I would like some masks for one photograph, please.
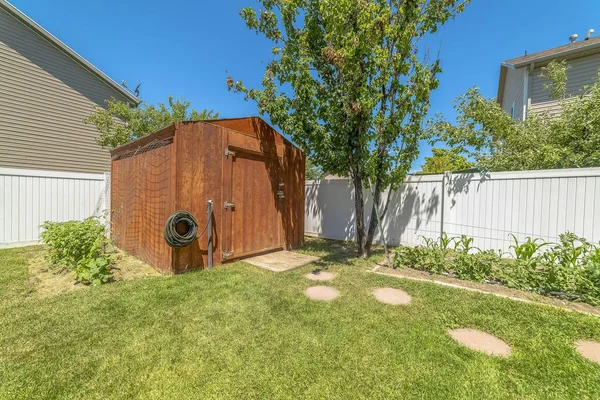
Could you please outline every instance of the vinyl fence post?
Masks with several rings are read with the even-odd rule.
[[[448,194],[447,187],[451,181],[452,177],[452,172],[447,171],[442,174],[442,184],[440,208],[440,239],[440,245],[445,231],[444,222],[446,215],[446,207]]]

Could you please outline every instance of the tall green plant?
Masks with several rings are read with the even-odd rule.
[[[54,267],[66,269],[73,272],[75,279],[83,283],[96,285],[108,282],[111,276],[110,267],[110,256],[104,253],[107,242],[105,227],[100,219],[93,217],[80,221],[54,222],[47,221],[42,225],[41,238],[48,247],[48,259]]]

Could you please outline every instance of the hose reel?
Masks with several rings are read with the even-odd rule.
[[[207,222],[202,232],[198,235],[198,224],[194,217],[190,212],[183,210],[176,211],[168,217],[164,227],[164,237],[167,244],[173,248],[182,248],[188,246],[201,237],[208,229],[208,246],[207,250],[208,260],[208,268],[211,269],[213,265],[213,239],[212,228],[213,206],[213,200],[207,201]]]
[[[197,239],[198,225],[192,214],[183,210],[178,210],[169,216],[165,224],[164,233],[165,240],[170,247],[177,248],[182,248],[190,245]],[[184,229],[180,229],[183,225]],[[179,226],[180,231],[177,230]]]

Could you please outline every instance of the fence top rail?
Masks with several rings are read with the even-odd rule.
[[[413,175],[407,177],[404,183],[409,183],[432,182],[443,182],[443,175]],[[312,185],[316,183],[327,184],[340,184],[351,185],[352,181],[348,178],[333,178],[335,179],[312,180],[307,180],[306,183],[307,186]]]
[[[488,180],[526,179],[539,179],[562,178],[593,177],[600,177],[600,168],[581,168],[577,169],[563,169],[545,170],[523,171],[491,172],[485,172],[461,173],[451,174],[452,179],[462,178],[472,180],[479,180],[483,181]]]
[[[50,178],[73,179],[103,181],[105,180],[105,175],[103,174],[80,173],[60,171],[36,170],[9,168],[0,168],[0,176],[10,176],[29,177]]]
[[[470,181],[502,180],[515,179],[542,179],[559,178],[600,177],[600,168],[579,168],[575,169],[564,169],[544,170],[522,171],[492,172],[480,172],[448,173],[450,179],[462,179]],[[444,174],[436,174],[434,175],[409,175],[403,183],[436,182],[442,182]],[[322,184],[344,184],[348,185],[352,182],[347,178],[336,178],[332,179],[326,179],[319,181],[307,180],[305,185],[312,185],[319,182]]]

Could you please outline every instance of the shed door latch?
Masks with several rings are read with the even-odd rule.
[[[225,155],[228,159],[229,156],[235,157],[236,155],[237,154],[233,151],[232,151],[228,148],[226,148],[225,151]]]
[[[225,201],[224,204],[224,208],[231,208],[235,207],[235,204],[232,202]]]
[[[228,252],[223,252],[222,255],[222,259],[225,260],[230,257],[233,256],[234,252],[232,251]]]

